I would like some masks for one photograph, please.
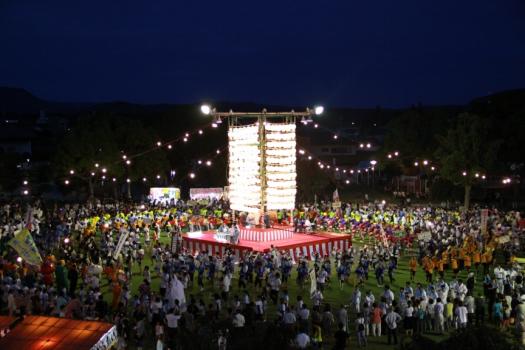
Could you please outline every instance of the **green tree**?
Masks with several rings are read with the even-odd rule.
[[[71,177],[70,171],[74,170],[74,178],[79,179],[87,185],[90,199],[95,197],[95,183],[103,183],[102,178],[106,178],[108,183],[110,178],[120,179],[120,183],[124,183],[125,179],[129,178],[131,182],[142,183],[143,177],[148,180],[143,186],[157,179],[157,174],[165,179],[169,163],[163,148],[159,148],[155,145],[159,139],[154,131],[146,126],[138,119],[117,117],[111,114],[102,113],[81,118],[64,138],[59,146],[54,162],[58,177]],[[131,198],[131,184],[127,182],[127,195]],[[116,184],[112,187],[116,196],[117,189]],[[122,159],[125,154],[127,159]],[[128,159],[130,164],[125,163]]]
[[[102,168],[108,170],[109,165],[114,163],[118,158],[118,147],[112,130],[111,119],[112,115],[100,115],[96,116],[90,115],[91,116],[81,117],[66,135],[63,139],[58,148],[54,161],[57,178],[72,177],[80,180],[88,186],[89,199],[94,199],[94,187],[96,178],[101,176]],[[71,169],[75,174],[70,174]]]
[[[334,180],[330,177],[329,172],[325,172],[319,168],[313,160],[301,160],[303,159],[297,161],[297,175],[298,197],[298,201],[300,202],[304,201],[313,202],[316,195],[324,196],[329,194],[329,189],[334,188]]]
[[[153,129],[145,126],[140,120],[134,119],[121,119],[116,120],[115,131],[115,137],[119,146],[121,151],[121,155],[125,154],[130,162],[128,166],[124,159],[120,158],[116,166],[123,173],[133,182],[141,182],[146,178],[146,185],[158,177],[166,178],[170,163],[169,162],[163,145],[157,147],[157,143],[160,139]],[[127,197],[131,198],[131,186],[129,182],[127,184]]]
[[[459,115],[456,124],[448,130],[445,136],[438,136],[439,147],[435,153],[440,162],[440,175],[444,178],[456,184],[464,187],[464,210],[468,210],[470,203],[470,195],[472,186],[479,180],[481,175],[491,170],[495,162],[500,144],[500,140],[490,140],[490,123],[486,120],[474,114],[464,113]]]

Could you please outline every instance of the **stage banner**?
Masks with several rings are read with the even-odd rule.
[[[123,247],[123,246],[127,239],[129,235],[129,232],[126,231],[122,233],[120,237],[114,253],[113,256],[114,259],[117,259]]]
[[[190,188],[190,199],[193,200],[199,200],[206,199],[204,200],[213,199],[220,200],[223,196],[223,192],[224,192],[222,188]]]
[[[317,288],[316,273],[314,269],[313,269],[309,271],[311,285],[310,288],[310,293],[311,295],[315,292]]]
[[[180,199],[180,190],[179,188],[171,187],[151,187],[150,190],[150,201],[164,202],[168,202],[172,200],[176,202]]]
[[[27,228],[24,228],[7,243],[19,254],[19,256],[31,265],[38,265],[42,263],[42,259],[39,252],[29,231]]]

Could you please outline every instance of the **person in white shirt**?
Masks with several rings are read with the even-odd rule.
[[[464,304],[467,309],[468,315],[468,319],[472,322],[474,321],[475,309],[475,300],[473,296],[472,296],[469,292],[465,298],[464,303]]]
[[[316,281],[317,283],[317,288],[322,291],[324,290],[324,287],[328,273],[323,269],[321,269],[318,274],[317,277]]]
[[[283,323],[286,325],[294,325],[296,322],[296,317],[294,313],[289,309],[291,308],[287,308],[287,309],[283,316]]]
[[[463,302],[467,293],[468,293],[468,289],[464,283],[463,284],[462,280],[458,280],[458,284],[456,286],[456,297],[460,299]]]
[[[388,285],[386,287],[385,285],[385,290],[383,294],[383,296],[386,300],[387,305],[390,306],[391,306],[395,298],[394,294]]]
[[[389,308],[391,309],[385,317],[385,322],[387,326],[388,340],[388,344],[391,345],[393,339],[393,345],[397,344],[397,323],[402,319],[400,315],[393,310],[393,308]]]
[[[434,307],[435,329],[440,335],[444,332],[444,320],[445,322],[444,313],[444,305],[441,300],[442,299],[438,298]]]
[[[295,345],[300,349],[305,349],[309,346],[311,341],[309,336],[305,333],[303,332],[299,332],[301,333],[298,333],[295,339]]]
[[[413,306],[412,305],[411,301],[408,301],[406,307],[404,311],[404,328],[407,335],[413,335],[414,314],[415,310]]]
[[[375,297],[370,290],[366,292],[365,299],[365,303],[367,303],[370,307],[375,301]]]
[[[301,309],[298,312],[298,318],[302,321],[308,321],[310,312],[308,309],[306,304],[303,304]]]
[[[455,312],[455,315],[457,319],[457,322],[458,328],[465,328],[467,327],[468,319],[468,311],[466,307],[464,306],[462,302],[460,302]]]
[[[233,318],[232,323],[234,328],[240,328],[244,327],[245,323],[245,319],[244,315],[241,314],[240,311],[236,311],[236,312]]]
[[[353,293],[351,302],[353,306],[356,313],[358,313],[360,312],[361,302],[361,292],[359,288],[356,288]]]
[[[231,273],[227,272],[229,273],[225,273],[223,279],[223,287],[222,296],[224,300],[227,300],[228,298],[229,292],[231,285],[232,276]]]
[[[314,306],[320,306],[322,301],[325,298],[320,290],[315,290],[311,297]]]
[[[171,337],[174,337],[178,327],[178,322],[181,317],[179,314],[175,314],[173,308],[170,313],[168,313],[165,317],[167,328],[168,335]]]

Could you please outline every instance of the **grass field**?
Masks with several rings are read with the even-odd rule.
[[[352,273],[349,284],[340,289],[335,270],[332,267],[331,283],[327,285],[324,295],[324,302],[331,304],[334,314],[341,304],[350,304],[351,295],[354,288],[352,284],[354,273]],[[409,278],[408,262],[411,252],[405,252],[399,259],[398,268],[395,273],[395,281],[390,285],[397,298],[399,288],[404,287]],[[305,284],[304,291],[295,283],[296,272],[294,267],[290,281],[287,288],[290,299],[290,303],[294,303],[298,295],[302,296],[306,303],[311,307],[309,295],[309,283]],[[202,298],[206,303],[210,302],[214,292],[220,292],[220,283],[215,282],[215,289],[205,283],[205,289],[202,293],[197,289],[195,276],[194,287],[187,291],[187,295],[193,294],[197,299]],[[371,271],[369,280],[361,288],[363,301],[366,290],[371,290],[378,300],[384,289],[377,286],[374,273]],[[386,336],[378,337],[369,336],[368,341],[368,350],[393,348],[388,346]],[[138,288],[142,281],[142,272],[136,263],[133,267],[133,277],[131,283],[132,296],[137,294]],[[152,291],[158,292],[160,281],[159,277],[154,273],[151,256],[148,252],[141,266],[149,265],[152,270]],[[352,333],[355,316],[349,312],[351,336],[350,341],[350,348],[358,347],[357,342]],[[237,295],[242,296],[237,284],[238,271],[235,272],[230,296]],[[413,286],[419,281],[426,287],[425,276],[419,267]],[[274,320],[276,307],[269,301],[267,314],[269,320]],[[103,289],[106,300],[111,303],[112,293],[105,281]],[[482,276],[480,272],[476,282],[476,289],[481,291]],[[257,295],[252,285],[248,285],[248,289],[252,300]],[[363,242],[358,240],[354,240],[354,245],[370,244],[370,241]],[[330,349],[333,339],[323,339],[326,345]],[[444,280],[449,281],[452,277],[452,272],[447,272]],[[459,278],[466,280],[466,272],[459,273]],[[444,339],[444,336],[428,336],[435,340]],[[168,243],[168,237],[160,237],[163,244]],[[388,277],[385,275],[385,283],[388,283]]]

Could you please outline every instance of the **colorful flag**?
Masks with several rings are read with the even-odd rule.
[[[42,261],[39,251],[28,229],[24,228],[17,234],[8,243],[18,254],[21,258],[25,260],[28,264],[33,265],[39,265]]]

